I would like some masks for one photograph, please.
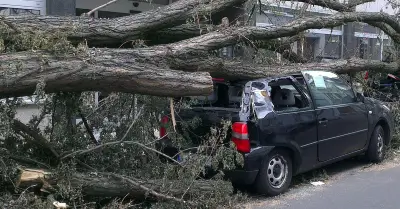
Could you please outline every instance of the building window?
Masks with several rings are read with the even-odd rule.
[[[334,35],[330,35],[328,39],[328,42],[331,43],[338,43],[340,40],[339,36]]]
[[[0,7],[0,15],[6,16],[11,15],[40,15],[40,11],[38,10],[28,9],[10,8],[4,7]]]
[[[39,10],[27,9],[10,8],[10,15],[40,15],[40,11]]]
[[[0,7],[0,15],[4,16],[13,15],[40,15],[40,11],[39,10],[29,9],[10,8],[4,7]]]
[[[10,14],[9,8],[4,7],[0,7],[0,15],[5,16]]]

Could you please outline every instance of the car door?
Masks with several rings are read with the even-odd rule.
[[[274,106],[274,113],[266,115],[268,116],[258,120],[257,121],[257,125],[260,131],[260,145],[264,146],[268,145],[279,146],[290,146],[290,148],[298,150],[301,155],[302,167],[299,169],[304,169],[312,167],[317,161],[317,135],[316,120],[314,110],[311,99],[307,93],[301,88],[300,84],[295,83],[292,79],[286,78],[281,79],[275,79],[268,83],[271,89],[271,100]]]
[[[368,136],[368,117],[365,104],[357,99],[351,86],[334,73],[319,71],[305,71],[303,74],[315,105],[315,112],[317,120],[318,140],[318,158],[321,162],[333,159],[355,152],[364,148],[367,142]]]

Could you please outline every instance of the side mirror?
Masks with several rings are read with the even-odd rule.
[[[364,104],[365,98],[360,92],[359,92],[356,93],[357,100],[363,102]]]

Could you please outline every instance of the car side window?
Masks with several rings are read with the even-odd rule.
[[[271,88],[271,99],[274,106],[274,111],[281,112],[290,112],[300,110],[311,107],[307,99],[304,95],[300,93],[298,89],[294,86],[293,82],[289,79],[281,79],[276,81],[268,83]]]
[[[304,77],[308,85],[311,94],[314,100],[316,107],[322,107],[326,106],[353,103],[357,101],[354,92],[349,84],[348,84],[338,76],[335,74],[330,72],[316,71],[308,71],[304,73]]]

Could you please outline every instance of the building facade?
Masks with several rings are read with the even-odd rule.
[[[391,45],[390,38],[379,29],[363,23],[356,22],[354,23],[348,23],[342,26],[332,28],[314,29],[306,31],[304,39],[293,44],[292,47],[295,52],[300,53],[307,58],[311,60],[316,61],[348,58],[353,57],[357,57],[365,59],[382,60],[386,58],[388,49]],[[309,5],[299,2],[282,2],[278,4],[274,1],[270,0],[263,0],[261,5],[262,11],[256,15],[256,25],[263,27],[274,27],[283,25],[298,19],[309,17],[325,16],[334,14],[337,12],[322,7]],[[371,12],[378,12],[382,10],[393,15],[395,11],[391,8],[385,0],[377,0],[374,2],[368,3],[355,7],[356,11]],[[346,3],[342,0],[339,0],[339,2]]]
[[[13,15],[26,14],[45,15],[46,13],[46,0],[1,0],[0,3],[0,15]]]

